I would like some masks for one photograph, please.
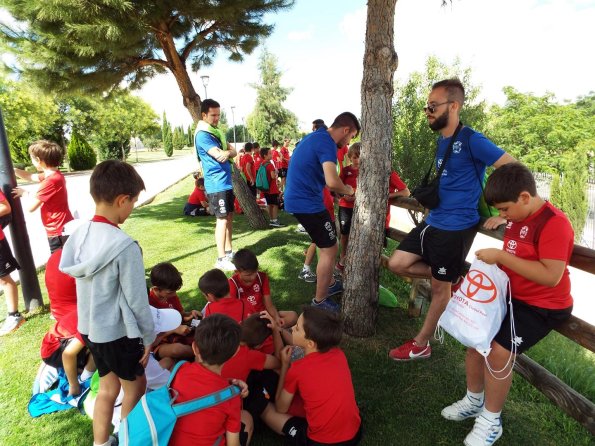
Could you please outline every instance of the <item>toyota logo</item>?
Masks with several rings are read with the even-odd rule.
[[[491,303],[497,296],[497,290],[493,281],[484,273],[478,270],[469,270],[469,271],[466,277],[466,283],[464,283],[460,290],[469,299],[481,303]],[[481,291],[486,291],[480,295],[479,298],[475,298],[476,294]]]
[[[507,243],[507,247],[512,250],[515,250],[517,247],[517,242],[514,240],[509,240]]]

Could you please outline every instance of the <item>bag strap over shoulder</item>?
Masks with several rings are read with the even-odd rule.
[[[439,180],[440,178],[452,151],[452,148],[457,137],[459,132],[464,125],[460,122],[451,138],[450,142],[442,162],[436,174],[436,178]],[[430,167],[426,174],[424,178],[424,184],[427,184],[436,159],[438,154],[438,142],[437,144],[436,153],[432,160]]]
[[[176,363],[170,374],[170,376],[167,383],[167,387],[170,387],[177,372],[181,366],[187,362],[187,361],[184,360],[180,360],[180,361]]]
[[[231,384],[230,386],[202,397],[191,400],[181,403],[172,405],[172,408],[176,416],[179,417],[202,410],[210,408],[222,403],[240,394],[240,387]]]

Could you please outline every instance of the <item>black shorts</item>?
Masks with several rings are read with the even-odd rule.
[[[188,216],[205,216],[209,215],[206,209],[201,205],[186,203],[185,207],[184,208],[184,214]]]
[[[252,416],[255,421],[259,419],[261,414],[266,408],[269,403],[274,403],[274,399],[276,394],[279,377],[277,373],[272,370],[264,370],[260,371],[252,370],[248,376],[246,382],[249,389],[249,395],[243,401],[243,409],[248,411]]]
[[[432,276],[435,280],[453,282],[463,273],[465,259],[471,247],[477,231],[476,226],[467,229],[455,231],[446,231],[428,225],[424,220],[411,231],[399,245],[397,249],[419,255],[431,268]]]
[[[284,425],[282,429],[285,438],[284,445],[289,446],[355,446],[361,441],[362,435],[362,427],[361,425],[355,436],[351,439],[346,441],[334,443],[322,443],[312,440],[307,437],[307,433],[308,425],[306,419],[299,417],[291,417]]]
[[[63,368],[62,354],[68,345],[73,339],[61,339],[59,348],[54,351],[50,356],[46,358],[41,358],[45,363],[53,367],[58,368]],[[77,368],[82,369],[86,364],[89,353],[89,351],[85,346],[77,355]]]
[[[226,218],[228,214],[232,214],[234,211],[234,202],[235,198],[233,190],[228,190],[209,194],[207,194],[208,201],[210,206],[213,211],[215,216],[220,219]]]
[[[315,243],[318,248],[330,248],[336,244],[337,240],[335,225],[328,212],[325,210],[318,213],[300,213],[294,214],[299,223],[303,226],[313,242]]]
[[[287,175],[287,168],[279,168],[278,171],[278,177],[281,178],[285,178]]]
[[[89,340],[87,335],[81,334],[85,342],[93,357],[100,377],[104,376],[112,372],[116,374],[119,378],[130,381],[135,381],[137,376],[144,376],[144,368],[139,362],[144,354],[144,346],[141,338],[133,338],[123,337],[116,340],[104,343],[95,343]]]
[[[264,192],[266,193],[264,193],[267,204],[268,205],[274,205],[279,206],[279,194],[271,194]]]
[[[55,237],[48,237],[48,243],[50,248],[50,252],[52,253],[57,250],[63,247],[69,236],[57,236]]]
[[[339,217],[340,229],[341,235],[348,235],[350,232],[353,213],[354,208],[341,207],[340,205],[339,210]]]
[[[572,306],[568,308],[560,310],[555,310],[545,309],[529,305],[513,298],[512,302],[514,318],[514,324],[517,343],[516,342],[517,354],[520,354],[539,342],[542,339],[553,329],[557,327],[570,317],[572,310]],[[510,310],[507,304],[507,313],[503,321],[499,331],[493,340],[506,349],[510,351],[512,347],[511,342]]]
[[[20,266],[17,261],[14,257],[11,250],[10,246],[6,238],[3,238],[0,242],[0,278],[8,275],[14,271],[20,269]]]

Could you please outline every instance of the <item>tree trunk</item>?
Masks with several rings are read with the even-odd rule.
[[[232,169],[232,175],[233,189],[236,196],[248,221],[249,225],[254,229],[269,229],[268,222],[263,212],[257,204],[246,182],[240,174],[238,168],[234,165]]]
[[[384,225],[387,207],[388,191],[388,182],[391,169],[392,137],[392,118],[393,78],[397,65],[397,57],[394,47],[394,20],[396,0],[368,0],[367,16],[366,43],[364,58],[364,67],[361,91],[362,97],[362,147],[355,206],[346,261],[346,280],[342,306],[346,332],[351,335],[362,337],[374,335],[377,315],[380,258],[384,237]]]

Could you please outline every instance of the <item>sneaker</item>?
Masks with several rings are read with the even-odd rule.
[[[468,418],[476,417],[482,412],[483,408],[483,403],[479,405],[474,404],[467,395],[464,398],[446,407],[441,411],[441,415],[446,419],[456,421],[461,421]]]
[[[301,233],[305,233],[307,232],[304,227],[300,224],[298,224],[297,227],[296,232]]]
[[[225,257],[231,261],[233,258],[235,254],[235,252],[231,251],[225,253]]]
[[[25,320],[19,312],[17,315],[9,315],[4,322],[0,330],[0,337],[5,335],[13,332],[17,330],[25,321]]]
[[[340,310],[340,306],[331,299],[328,297],[323,300],[324,301],[318,302],[313,298],[311,304],[313,306],[332,312],[338,313]]]
[[[491,446],[500,438],[503,432],[501,418],[494,422],[481,415],[476,418],[475,423],[471,431],[464,440],[464,445],[469,446]]]
[[[298,277],[308,283],[315,283],[317,279],[317,274],[309,270],[302,270],[298,276]]]
[[[271,220],[268,225],[274,228],[281,228],[287,226],[281,223],[277,220]]]
[[[219,259],[217,260],[215,264],[215,268],[221,269],[223,271],[235,271],[236,269],[235,265],[234,265],[228,257],[223,257],[225,258]]]
[[[425,359],[431,357],[431,347],[429,342],[424,346],[418,346],[416,342],[412,339],[402,345],[394,349],[389,352],[389,357],[396,361],[409,361],[419,359]]]
[[[341,293],[343,290],[342,280],[335,279],[334,283],[328,287],[328,291],[327,296],[332,296]]]

